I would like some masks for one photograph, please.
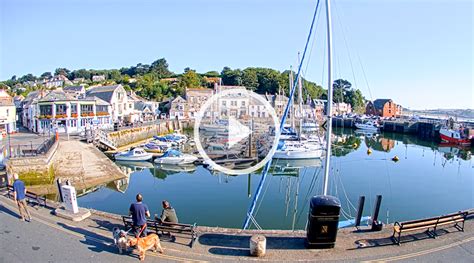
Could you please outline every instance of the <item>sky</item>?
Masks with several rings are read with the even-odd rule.
[[[94,0],[0,0],[0,80],[31,73],[37,75],[63,67],[70,69],[108,69],[126,67],[140,63],[149,64],[159,58],[166,58],[172,71],[180,74],[187,66],[202,73],[213,70],[221,71],[224,66],[241,69],[252,66],[267,67],[282,71],[297,65],[297,53],[303,50],[317,0]],[[362,92],[367,99],[390,98],[408,109],[463,108],[474,108],[473,67],[473,0],[331,0],[333,29],[334,77],[346,79]],[[327,87],[327,66],[325,1],[321,0],[314,36],[303,69],[305,77]]]

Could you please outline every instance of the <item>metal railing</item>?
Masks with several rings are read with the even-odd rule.
[[[10,145],[9,149],[7,144],[5,147],[6,149],[6,154],[9,158],[28,157],[33,157],[41,155],[47,154],[51,148],[52,148],[56,141],[55,136],[51,136],[51,137],[47,139],[40,144],[32,144],[34,143],[26,144],[20,144]]]

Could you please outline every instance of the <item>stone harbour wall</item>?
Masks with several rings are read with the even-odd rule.
[[[109,133],[108,136],[109,139],[114,142],[116,147],[121,147],[152,138],[154,136],[167,134],[179,129],[187,128],[192,127],[191,122],[180,122],[172,120],[168,120],[156,124],[122,130]]]
[[[48,152],[47,154],[38,156],[31,157],[11,158],[7,161],[7,171],[8,175],[12,175],[13,173],[17,173],[21,179],[25,181],[25,184],[30,185],[34,185],[51,183],[54,179],[54,166],[52,165],[52,161],[56,153],[58,146],[58,142],[56,142]],[[13,180],[10,177],[9,180]]]

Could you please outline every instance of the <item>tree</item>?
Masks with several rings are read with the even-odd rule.
[[[45,73],[41,74],[40,78],[45,79],[49,79],[53,77],[51,72],[43,72]]]
[[[365,109],[365,99],[362,94],[362,92],[358,89],[353,89],[348,92],[348,94],[349,100],[353,110],[358,113],[364,113]]]
[[[152,63],[149,71],[157,75],[158,78],[165,78],[169,77],[173,74],[168,68],[168,64],[165,58],[160,58]]]
[[[122,79],[122,77],[119,70],[113,69],[114,70],[109,70],[106,75],[107,75],[107,79],[112,80],[114,80],[116,82],[120,82]]]
[[[89,70],[83,69],[78,69],[80,70],[76,70],[72,71],[71,75],[72,75],[71,79],[79,78],[90,79],[91,79],[91,72]]]
[[[201,79],[200,81],[200,76],[197,74],[195,70],[192,70],[188,68],[186,68],[185,71],[185,73],[181,75],[179,79],[180,79],[181,87],[193,88],[197,88],[200,87]]]
[[[34,81],[38,79],[32,74],[30,73],[28,74],[27,74],[19,78],[18,81],[22,83],[28,81]]]
[[[232,69],[228,67],[224,67],[221,73],[221,75],[222,81],[224,85],[228,85],[237,86],[242,85],[242,72],[240,69],[232,70]]]
[[[258,82],[257,71],[253,68],[247,68],[242,71],[242,85],[251,89],[252,90],[256,90],[256,89],[258,86]]]
[[[216,71],[209,71],[203,74],[202,75],[206,77],[220,77],[220,73]]]
[[[333,101],[336,102],[341,102],[350,103],[347,93],[350,89],[352,85],[349,81],[342,79],[338,79],[333,82]]]
[[[55,75],[62,75],[66,77],[69,77],[69,74],[72,72],[66,68],[57,68],[55,71]]]

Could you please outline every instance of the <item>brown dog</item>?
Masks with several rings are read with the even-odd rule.
[[[127,245],[131,247],[132,246],[136,246],[139,252],[139,258],[141,261],[144,260],[146,251],[152,248],[154,252],[157,252],[158,248],[160,253],[163,253],[163,249],[162,249],[158,235],[154,234],[153,234],[148,235],[148,236],[140,238],[134,238],[130,237],[128,240]]]

